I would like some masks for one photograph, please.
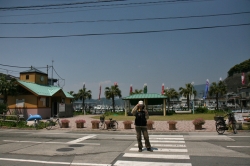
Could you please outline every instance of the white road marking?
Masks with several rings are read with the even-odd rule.
[[[150,142],[159,143],[185,143],[185,141],[166,141],[154,140],[150,140]],[[143,139],[142,142],[145,142]]]
[[[132,161],[125,161],[119,160],[113,165],[116,166],[143,166],[141,165],[146,166],[153,166],[151,165],[156,166],[192,166],[192,164],[190,163],[177,163],[161,162],[148,162]]]
[[[153,151],[156,152],[188,152],[187,149],[168,149],[156,148],[158,149],[153,148]],[[131,148],[130,151],[138,151],[138,148]]]
[[[190,159],[189,155],[164,155],[156,154],[158,155],[154,154],[150,153],[151,154],[146,154],[130,153],[126,153],[122,156],[124,157],[128,157],[141,158],[149,158],[164,159]]]
[[[183,135],[149,135],[149,137],[159,137],[157,138],[161,137],[165,137],[174,138],[172,137],[176,138],[179,137],[183,138]]]
[[[250,146],[228,146],[226,147],[239,148],[250,148]]]
[[[85,136],[72,141],[67,142],[69,143],[77,143],[85,140],[91,138],[96,137],[96,135],[87,135],[89,136]]]
[[[184,140],[184,138],[175,138],[171,137],[173,138],[150,138],[150,140],[155,140],[153,139],[160,140]]]
[[[21,159],[5,158],[0,158],[0,160],[5,161],[9,161],[24,162],[36,163],[49,164],[65,165],[73,165],[88,166],[92,165],[95,166],[111,166],[111,164],[105,164],[89,163],[82,163],[66,162],[57,162],[49,161],[33,160],[27,160]]]
[[[45,142],[31,141],[23,141],[9,140],[4,140],[2,141],[9,142],[24,143],[28,143],[43,144],[72,144],[87,145],[100,145],[100,143],[77,143],[71,142],[73,143],[69,142]]]
[[[183,147],[186,147],[186,145],[182,144],[151,144],[152,147],[179,147],[177,148],[181,147],[179,148]],[[138,146],[138,144],[133,145],[136,146]]]

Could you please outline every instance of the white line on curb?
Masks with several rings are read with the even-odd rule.
[[[89,163],[77,163],[71,162],[73,163],[69,162],[57,162],[49,161],[33,160],[28,160],[20,159],[4,158],[0,158],[0,160],[6,161],[10,161],[25,162],[36,163],[51,164],[66,165],[73,165],[88,166],[92,165],[97,166],[111,166],[111,164],[105,164]]]
[[[250,146],[228,146],[226,147],[239,148],[250,148]]]
[[[87,145],[100,145],[100,143],[77,143],[63,142],[45,142],[31,141],[23,141],[9,140],[4,140],[2,141],[9,142],[24,143],[28,143],[43,144],[72,144]]]

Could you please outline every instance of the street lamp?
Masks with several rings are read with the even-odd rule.
[[[193,87],[194,83],[194,82],[191,83],[192,87],[192,94],[190,95],[193,95],[193,91],[194,85]],[[193,111],[192,109],[194,115],[194,97],[193,99],[193,104],[192,102]]]

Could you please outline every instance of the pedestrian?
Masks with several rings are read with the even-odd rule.
[[[149,117],[148,111],[145,108],[143,101],[139,101],[137,105],[133,108],[131,113],[135,116],[135,127],[137,135],[137,140],[138,144],[139,152],[142,152],[143,145],[142,144],[142,139],[141,135],[143,135],[145,141],[145,145],[148,151],[152,152],[153,151],[151,147],[151,145],[149,141],[149,137],[147,129],[147,120]]]

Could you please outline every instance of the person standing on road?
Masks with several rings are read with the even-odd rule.
[[[149,141],[149,137],[147,129],[147,119],[149,118],[148,111],[144,109],[145,107],[143,103],[143,101],[139,101],[139,103],[133,108],[131,113],[135,116],[135,122],[137,137],[138,146],[139,150],[137,151],[142,152],[142,147],[143,147],[142,143],[142,139],[141,135],[143,134],[144,139],[145,141],[145,145],[148,151],[152,152],[151,145]]]

